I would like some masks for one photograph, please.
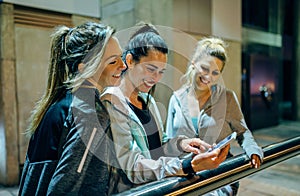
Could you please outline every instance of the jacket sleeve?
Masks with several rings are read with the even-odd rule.
[[[262,161],[263,157],[263,152],[261,147],[259,147],[254,138],[251,132],[248,128],[247,126],[243,115],[237,98],[234,92],[232,91],[227,91],[229,100],[228,104],[228,108],[230,115],[230,125],[233,131],[236,131],[238,135],[237,140],[239,144],[250,158],[252,154],[256,154],[261,157],[260,158]]]
[[[74,116],[75,121],[66,136],[66,140],[56,169],[49,185],[48,191],[47,195],[65,195],[69,194],[74,195],[107,195],[107,187],[109,181],[107,160],[104,159],[108,156],[108,149],[105,131],[107,127],[100,123],[91,123],[97,121],[94,115],[84,114],[81,116],[78,112],[75,118]]]
[[[262,161],[264,156],[263,153],[262,148],[258,146],[250,130],[246,130],[242,135],[238,136],[238,142],[240,145],[244,150],[249,157],[251,157],[252,154],[257,154],[260,158]]]
[[[139,131],[141,129],[140,125],[136,122],[130,119],[128,115],[117,109],[109,102],[105,100],[105,104],[110,115],[111,123],[111,127],[117,159],[121,168],[126,174],[128,178],[132,183],[139,184],[161,179],[168,176],[180,175],[184,175],[181,162],[179,158],[171,157],[161,157],[157,160],[151,159],[150,153],[147,146],[147,140],[145,135],[141,135]]]
[[[176,103],[177,105],[174,95],[172,95],[169,101],[168,111],[167,115],[166,128],[166,133],[168,137],[168,138],[172,138],[176,136],[176,132],[173,125],[175,112],[176,112],[174,106]]]

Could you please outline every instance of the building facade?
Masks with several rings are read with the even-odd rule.
[[[27,120],[34,105],[45,89],[50,47],[50,36],[55,26],[60,25],[74,26],[88,20],[102,21],[116,28],[121,45],[125,44],[129,29],[140,21],[150,22],[157,26],[171,49],[169,54],[168,69],[163,80],[158,86],[155,95],[160,107],[164,120],[167,109],[168,101],[172,91],[180,87],[180,76],[184,73],[191,54],[197,40],[202,37],[212,35],[220,37],[228,43],[229,61],[224,70],[223,81],[226,86],[236,92],[245,112],[250,125],[255,128],[277,124],[282,116],[280,106],[285,106],[288,117],[296,120],[300,120],[300,107],[296,98],[300,92],[298,83],[300,72],[297,68],[299,63],[299,40],[298,35],[299,30],[298,19],[294,19],[291,25],[292,33],[286,35],[282,29],[285,24],[283,16],[288,17],[287,12],[283,13],[287,8],[294,7],[294,15],[289,18],[299,18],[299,14],[296,10],[299,5],[298,1],[292,1],[276,0],[276,7],[270,8],[267,16],[263,16],[267,22],[258,25],[246,16],[254,15],[249,10],[251,1],[241,0],[131,0],[92,0],[84,1],[76,0],[64,1],[54,0],[50,1],[44,0],[37,2],[33,0],[0,0],[0,79],[1,83],[0,90],[0,184],[9,185],[18,184],[20,175],[26,152],[29,139],[24,132],[28,123]],[[277,82],[270,83],[251,83],[251,81],[262,80],[250,74],[257,73],[256,66],[264,64],[263,74],[272,70],[271,79]],[[263,119],[271,115],[272,121],[267,123],[263,122],[255,123],[257,114],[264,113]],[[282,70],[285,70],[284,74],[293,74],[293,81],[283,83],[283,77]],[[272,97],[272,113],[267,107],[268,102],[260,103],[269,99],[270,93]],[[292,49],[283,56],[283,44],[291,45]],[[269,94],[261,94],[260,87],[264,85],[270,90]],[[284,68],[286,61],[292,67],[292,71],[288,73]],[[256,111],[254,105],[264,104]],[[292,93],[284,98],[285,92]],[[256,104],[255,100],[258,96],[260,100]],[[252,85],[255,92],[251,94]],[[287,83],[289,90],[285,91]],[[261,2],[270,2],[270,0],[265,0]],[[269,7],[270,3],[263,5]]]

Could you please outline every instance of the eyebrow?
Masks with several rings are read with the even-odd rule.
[[[158,67],[152,64],[148,63],[147,65],[152,66],[154,68],[158,69]],[[166,70],[166,68],[162,68],[164,69],[160,69],[162,70]]]
[[[203,69],[209,69],[210,70],[209,66],[208,66],[205,64],[200,64],[200,67]],[[211,70],[211,72],[216,72],[221,73],[221,70],[219,69],[214,69],[216,70]],[[194,64],[193,63],[193,65],[194,65]],[[198,68],[197,67],[197,69],[198,69]]]
[[[110,56],[106,59],[103,61],[106,62],[111,59],[118,57],[121,57],[123,55],[121,54],[119,55],[114,55]]]
[[[210,63],[205,63],[207,62],[203,63],[199,63],[200,66],[210,67],[211,66]]]

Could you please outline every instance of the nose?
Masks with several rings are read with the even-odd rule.
[[[212,80],[212,75],[208,73],[204,74],[202,77],[206,78],[205,79],[205,80],[210,81]]]
[[[162,77],[162,73],[161,75],[157,69],[153,74],[152,72],[152,80],[156,82],[157,83]]]
[[[128,68],[126,64],[122,61],[121,62],[121,66],[120,66],[123,71],[127,69]]]
[[[119,64],[119,69],[123,72],[125,72],[128,68],[129,67],[125,64],[127,63],[124,63],[122,59],[120,59]]]

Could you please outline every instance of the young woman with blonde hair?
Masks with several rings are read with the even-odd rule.
[[[121,58],[122,52],[117,39],[113,35],[115,30],[104,24],[93,22],[87,22],[74,28],[63,26],[58,27],[52,36],[51,49],[47,89],[31,116],[31,122],[27,131],[32,133],[22,174],[19,191],[19,195],[82,195],[109,194],[109,188],[111,169],[110,163],[114,156],[108,137],[110,130],[108,114],[100,100],[100,94],[105,87],[119,84],[122,73],[126,68]],[[103,161],[100,156],[106,157]]]
[[[246,124],[236,96],[233,91],[228,89],[222,84],[221,75],[228,58],[226,49],[227,45],[222,39],[215,37],[205,37],[199,41],[196,47],[190,63],[183,78],[185,82],[180,89],[176,90],[171,97],[169,102],[167,123],[166,128],[167,135],[171,138],[180,135],[185,135],[189,137],[197,137],[210,144],[217,143],[229,135],[233,132],[237,132],[237,140],[246,153],[250,158],[251,165],[256,168],[260,166],[263,156],[262,149],[258,146]],[[238,183],[235,183],[230,186],[226,186],[218,190],[218,195],[237,194]],[[232,156],[230,152],[227,156]]]

